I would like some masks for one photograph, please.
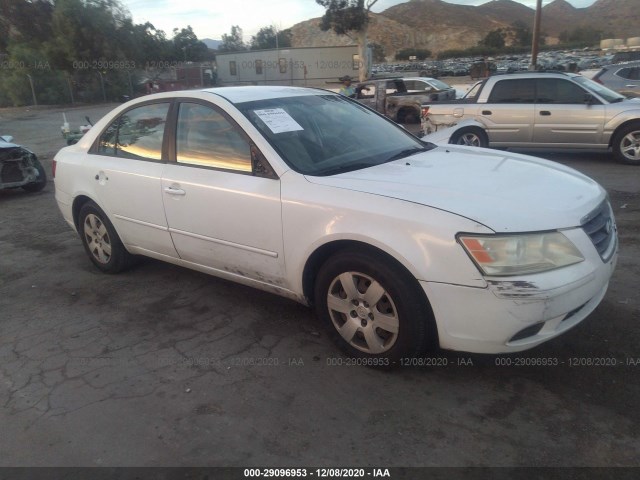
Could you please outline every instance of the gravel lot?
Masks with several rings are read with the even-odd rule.
[[[0,193],[0,466],[496,466],[640,466],[639,415],[640,315],[637,286],[640,273],[640,169],[616,164],[609,154],[543,153],[544,157],[569,165],[595,178],[609,190],[618,223],[621,245],[619,264],[605,300],[587,320],[565,335],[531,351],[517,355],[497,357],[436,352],[440,367],[405,367],[389,373],[345,364],[308,309],[284,299],[151,259],[123,275],[101,275],[86,258],[80,241],[64,222],[55,204],[53,182],[37,195],[17,190]],[[50,173],[51,158],[65,144],[59,133],[64,110],[72,127],[84,123],[84,114],[96,120],[115,105],[92,107],[0,110],[0,134],[10,134],[37,153]],[[546,361],[557,366],[535,366]]]

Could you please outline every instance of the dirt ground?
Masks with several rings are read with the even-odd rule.
[[[567,164],[597,179],[609,192],[618,223],[621,244],[619,264],[604,301],[588,319],[567,334],[527,353],[500,357],[436,352],[440,367],[405,367],[389,373],[340,364],[341,358],[308,309],[284,299],[185,269],[149,260],[123,275],[101,275],[87,259],[79,239],[63,221],[55,203],[53,182],[37,195],[17,190],[0,193],[0,466],[379,466],[639,466],[640,316],[637,281],[640,276],[640,168],[618,165],[608,154],[546,153],[539,155]],[[114,106],[110,105],[89,108],[0,110],[0,132],[33,149],[50,173],[51,157],[65,144],[59,133],[64,110],[72,127],[84,123],[84,114],[96,120]],[[534,366],[549,358],[557,366]]]

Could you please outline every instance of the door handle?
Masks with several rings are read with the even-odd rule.
[[[182,196],[186,195],[186,194],[185,190],[177,188],[169,187],[165,187],[164,190],[165,193],[172,195]]]
[[[487,110],[483,110],[482,113],[482,115],[492,115],[492,111]]]
[[[636,85],[630,84],[632,85],[626,85],[626,88],[634,88],[638,86]]]
[[[543,116],[551,116],[551,112],[549,111],[540,111],[540,115]]]
[[[96,181],[106,181],[109,179],[103,171],[101,171],[94,176],[96,177],[94,177]]]

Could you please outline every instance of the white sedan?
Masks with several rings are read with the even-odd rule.
[[[606,192],[596,182],[569,168],[547,161],[510,153],[449,145],[443,148],[423,142],[375,112],[347,98],[322,90],[288,87],[233,87],[152,95],[125,103],[99,121],[77,144],[60,150],[54,161],[56,200],[66,221],[79,235],[90,260],[101,271],[114,274],[130,266],[135,255],[144,255],[248,285],[312,305],[347,355],[365,358],[371,365],[391,365],[435,347],[483,353],[513,352],[530,348],[565,332],[588,316],[603,299],[617,259],[617,234]]]

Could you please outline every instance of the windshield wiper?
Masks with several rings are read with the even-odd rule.
[[[314,175],[323,176],[328,176],[362,169],[372,167],[376,165],[369,162],[365,163],[354,163],[350,164],[342,165],[323,171],[319,173],[315,173]]]
[[[432,149],[424,145],[424,147],[419,147],[408,149],[403,150],[394,155],[386,160],[385,163],[404,158],[422,152]]]

